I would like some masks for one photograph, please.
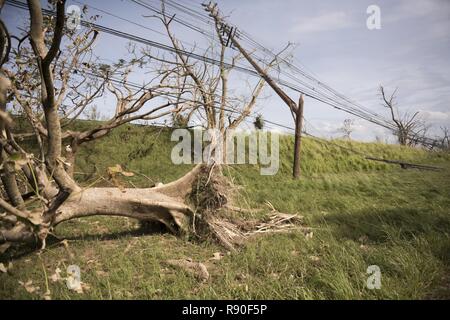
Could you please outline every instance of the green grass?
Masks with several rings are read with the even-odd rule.
[[[264,207],[265,201],[270,201],[279,211],[297,213],[305,216],[305,223],[314,231],[311,239],[300,233],[268,235],[252,239],[238,252],[226,254],[225,250],[213,243],[198,243],[186,241],[167,234],[138,234],[136,222],[128,219],[96,217],[66,223],[56,228],[57,235],[68,239],[68,246],[54,243],[42,252],[13,251],[2,256],[0,260],[5,263],[12,260],[13,266],[8,274],[0,273],[0,299],[40,299],[48,284],[53,299],[301,299],[450,299],[450,159],[448,155],[392,146],[339,141],[335,142],[369,155],[439,165],[446,169],[441,172],[403,170],[395,166],[368,161],[345,150],[310,139],[305,139],[302,165],[303,179],[295,182],[290,177],[292,157],[292,141],[290,137],[282,137],[280,170],[276,176],[259,176],[259,166],[234,166],[225,172],[237,184],[243,186],[239,200],[243,206]],[[119,163],[126,169],[142,173],[125,181],[131,186],[145,186],[157,181],[168,182],[188,171],[190,166],[173,166],[170,161],[171,141],[167,130],[129,126],[118,130],[106,138],[85,146],[80,153],[76,169],[78,180],[83,184],[107,185],[105,169]],[[58,267],[63,271],[71,264],[80,265],[82,280],[90,286],[82,295],[68,290],[63,282],[46,281]],[[186,257],[205,263],[212,278],[203,284],[193,276],[168,266],[165,260]],[[366,270],[369,265],[379,265],[382,275],[381,290],[366,289]],[[17,281],[28,282],[40,287],[40,293],[28,293]],[[211,260],[214,252],[225,252],[225,257],[220,261]]]

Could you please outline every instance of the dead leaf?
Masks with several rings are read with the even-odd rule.
[[[218,261],[222,259],[225,255],[223,253],[219,252],[215,252],[213,255],[213,256],[214,257],[209,260],[214,260]]]
[[[8,270],[7,269],[2,262],[1,264],[0,262],[0,272],[5,273],[7,273]]]
[[[305,237],[307,238],[305,239],[309,239],[308,240],[313,238],[313,232],[312,231],[308,233],[307,233]]]
[[[8,250],[11,245],[10,243],[5,243],[1,245],[0,246],[0,254],[2,254]]]
[[[29,280],[25,283],[19,280],[19,284],[21,284],[25,289],[28,293],[33,293],[39,291],[40,288],[38,287],[33,286],[33,281],[31,280]]]
[[[236,280],[242,281],[248,278],[248,275],[241,273],[242,274],[237,274],[236,276]]]
[[[130,172],[123,171],[125,172],[121,172],[121,174],[127,177],[133,177],[134,175],[134,173]]]
[[[41,225],[43,223],[42,216],[40,212],[35,211],[35,212],[30,213],[28,217],[28,220],[35,225]]]
[[[113,167],[108,167],[108,172],[110,175],[114,175],[118,173],[122,174],[123,176],[130,177],[134,176],[134,173],[130,172],[125,172],[120,164],[118,164]]]
[[[209,273],[206,267],[203,263],[198,262],[194,262],[191,258],[185,258],[187,259],[170,260],[166,260],[169,265],[181,268],[189,273],[193,274],[194,275],[199,279],[202,281],[207,281],[210,277]]]
[[[83,289],[81,285],[80,283],[80,285],[72,288],[70,289],[72,290],[79,294],[83,294]]]
[[[101,270],[97,270],[99,271],[96,271],[96,274],[99,276],[103,276],[107,275],[107,273]]]
[[[52,300],[51,295],[51,294],[50,290],[47,290],[42,297],[43,297],[44,300]]]
[[[61,274],[61,272],[60,268],[56,268],[54,274],[50,276],[50,280],[53,282],[57,282],[61,280],[62,280],[62,278],[60,274]]]
[[[65,248],[71,259],[75,258],[74,257],[74,254],[70,251],[69,246],[69,244],[66,238],[65,240],[61,241],[61,244],[63,244]]]

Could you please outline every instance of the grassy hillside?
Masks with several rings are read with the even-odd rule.
[[[243,165],[228,167],[225,173],[238,185],[243,186],[238,200],[242,206],[263,208],[268,200],[280,211],[298,213],[305,217],[305,222],[314,232],[307,237],[302,233],[276,234],[253,239],[238,252],[230,253],[213,243],[194,243],[166,234],[139,234],[135,220],[97,217],[65,223],[56,230],[57,236],[67,239],[66,245],[55,243],[40,253],[10,252],[0,257],[1,262],[14,264],[8,273],[0,273],[0,298],[41,298],[48,287],[52,299],[104,298],[173,299],[193,298],[226,299],[393,299],[450,298],[450,156],[395,146],[339,141],[332,144],[305,138],[302,167],[303,177],[301,181],[291,181],[292,137],[284,136],[280,147],[280,170],[276,176],[260,176],[258,166]],[[168,182],[188,171],[190,166],[174,166],[170,160],[171,145],[169,130],[126,125],[104,139],[87,145],[80,151],[76,168],[77,178],[83,185],[109,185],[106,175],[106,167],[119,164],[136,175],[123,181],[130,186],[147,186],[157,182]],[[168,266],[165,260],[186,257],[205,263],[212,278],[204,284],[191,275]],[[50,280],[58,267],[64,276],[67,265],[80,265],[82,281],[91,287],[82,294],[69,291],[63,282]],[[396,166],[366,160],[348,149],[376,157],[439,165],[446,169],[441,172],[403,170]],[[382,275],[381,290],[366,289],[367,269],[369,265],[379,265]],[[40,287],[30,294],[19,282],[33,281],[28,287]],[[221,260],[212,259],[217,251],[225,254]]]

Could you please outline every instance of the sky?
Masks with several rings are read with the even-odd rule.
[[[381,84],[390,92],[398,88],[397,102],[400,112],[418,112],[432,126],[430,134],[438,134],[441,126],[450,126],[450,1],[446,0],[340,0],[307,0],[218,0],[218,7],[232,23],[252,36],[256,41],[275,52],[280,50],[289,42],[295,43],[294,60],[295,64],[341,93],[369,109],[388,117],[388,110],[382,107],[378,89]],[[309,98],[305,99],[305,109],[306,129],[313,134],[324,137],[340,137],[339,129],[345,119],[355,119],[352,139],[372,142],[376,137],[392,142],[393,138],[387,130]],[[67,1],[76,5],[86,4],[143,25],[163,33],[162,25],[155,19],[148,17],[151,13],[129,1],[121,0],[102,1],[98,0]],[[280,99],[268,88],[264,93],[265,99],[260,101],[257,109],[266,119],[292,127],[293,121],[289,111]],[[167,38],[155,32],[144,29],[91,8],[90,13],[97,13],[102,16],[98,23],[153,40],[168,43]],[[115,59],[125,52],[125,44],[122,40],[102,34],[95,48],[97,55],[105,59]],[[2,13],[10,30],[26,20],[26,12],[6,6]],[[176,27],[175,32],[178,38],[189,43],[195,43],[200,47],[207,45],[203,36],[182,27]],[[381,11],[381,29],[369,30],[366,23],[369,16],[366,9],[372,5],[378,6]],[[200,0],[177,0],[182,4],[200,10]],[[293,100],[297,100],[300,93],[288,91]],[[108,113],[110,101],[106,99],[102,108]],[[236,75],[234,79],[245,81],[244,76]],[[143,0],[156,5],[158,0]]]

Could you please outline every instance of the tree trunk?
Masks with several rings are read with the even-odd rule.
[[[183,201],[191,191],[193,183],[202,169],[202,165],[197,165],[183,177],[169,184],[153,188],[131,189],[105,188],[95,188],[81,189],[72,193],[57,210],[54,216],[51,216],[49,220],[44,219],[50,228],[69,220],[98,215],[127,217],[147,222],[156,221],[166,226],[168,230],[177,235],[187,234],[190,230],[191,223],[195,212]],[[39,235],[32,232],[29,227],[22,224],[12,229],[0,229],[0,244],[7,242],[20,242],[37,240]],[[40,240],[45,240],[45,234]]]
[[[6,192],[8,196],[10,203],[14,206],[20,209],[23,208],[24,204],[16,179],[14,164],[10,163],[6,161],[3,161],[3,175],[1,176],[1,180],[4,186]],[[2,152],[0,149],[0,159],[2,158],[1,153]]]
[[[152,189],[128,189],[120,190],[116,188],[90,188],[75,193],[70,196],[59,209],[54,222],[55,226],[65,221],[73,219],[99,215],[128,217],[143,221],[157,221],[164,224],[171,232],[178,235],[187,233],[193,213],[190,207],[174,198],[167,196]]]
[[[143,221],[157,221],[164,224],[169,230],[175,234],[184,234],[188,232],[193,213],[190,207],[184,203],[186,196],[191,192],[193,183],[202,169],[202,165],[198,165],[179,179],[163,186],[153,188],[131,189],[105,188],[88,188],[72,194],[70,196],[58,210],[53,226],[65,221],[73,219],[97,215],[122,216],[132,218]]]

